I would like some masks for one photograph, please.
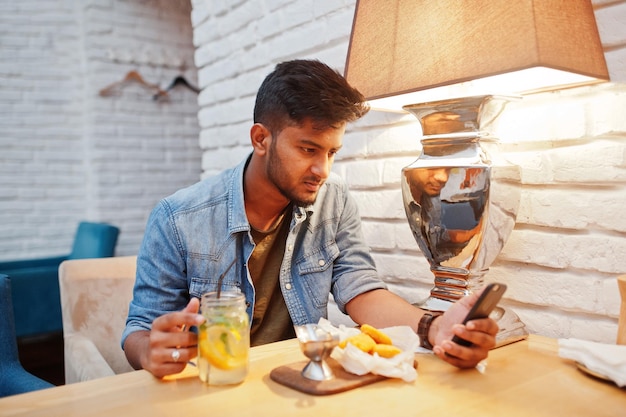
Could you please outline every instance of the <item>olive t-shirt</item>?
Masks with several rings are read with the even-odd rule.
[[[251,227],[251,234],[256,245],[248,262],[248,267],[255,289],[255,305],[252,319],[251,334],[251,346],[264,344],[296,337],[292,322],[279,285],[279,275],[284,253],[286,239],[289,228],[290,218],[286,213],[292,213],[290,204],[273,226],[269,230],[261,232]]]

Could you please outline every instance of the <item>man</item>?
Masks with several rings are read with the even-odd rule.
[[[450,167],[436,167],[432,168],[415,168],[404,171],[403,194],[405,201],[405,209],[411,229],[420,248],[431,265],[437,265],[465,269],[478,249],[484,209],[488,191],[486,171],[475,168],[456,168],[457,177],[450,188],[448,182],[451,172]],[[443,191],[448,183],[447,197],[442,196]]]
[[[250,135],[252,154],[238,166],[184,189],[161,201],[150,215],[137,262],[137,279],[122,342],[128,360],[135,369],[144,368],[158,377],[179,372],[197,353],[197,335],[184,329],[201,324],[204,319],[198,314],[199,298],[205,292],[216,291],[218,277],[226,271],[222,290],[238,289],[246,296],[250,319],[252,345],[294,337],[293,324],[317,323],[327,313],[328,295],[332,293],[338,306],[356,322],[375,326],[408,325],[416,330],[420,324],[426,346],[432,345],[437,356],[458,367],[474,367],[494,345],[498,325],[491,319],[476,320],[465,326],[459,324],[477,297],[465,297],[439,318],[425,313],[387,290],[379,278],[361,232],[358,210],[344,183],[330,171],[336,153],[340,150],[346,125],[368,112],[362,95],[348,84],[342,76],[318,61],[297,60],[279,64],[264,80],[257,95]],[[450,342],[454,333],[474,344],[470,349]]]
[[[438,167],[440,168],[418,168],[405,171],[406,182],[414,201],[419,204],[425,198],[439,196],[442,190],[448,181],[450,172],[450,168]]]

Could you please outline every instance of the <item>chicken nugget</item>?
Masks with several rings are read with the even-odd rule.
[[[391,345],[392,341],[390,337],[386,334],[380,330],[375,328],[372,326],[367,324],[363,324],[360,329],[362,333],[368,334],[376,343],[381,344]]]
[[[399,348],[393,345],[385,344],[378,344],[374,346],[372,353],[376,353],[381,357],[386,358],[390,358],[402,352],[403,351]]]
[[[349,342],[350,343],[362,351],[367,353],[371,353],[373,349],[376,345],[376,342],[368,335],[364,333],[359,333],[359,334],[349,337],[342,341],[339,345],[340,348],[345,348]]]

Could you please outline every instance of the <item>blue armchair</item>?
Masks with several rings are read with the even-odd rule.
[[[78,227],[71,252],[67,255],[63,256],[35,259],[0,262],[0,273],[10,276],[12,281],[12,291],[13,311],[15,319],[15,330],[17,338],[62,331],[62,321],[59,286],[58,281],[58,269],[61,262],[68,259],[101,258],[114,256],[119,231],[117,227],[103,223],[81,222]]]
[[[14,324],[11,291],[11,279],[7,276],[0,273],[0,397],[23,393],[41,389],[53,387],[54,385],[35,376],[26,371],[22,366],[19,360]]]

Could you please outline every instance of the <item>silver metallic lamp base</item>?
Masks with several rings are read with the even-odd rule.
[[[488,152],[498,147],[499,142],[492,134],[493,124],[512,97],[492,96],[473,96],[404,106],[404,109],[416,116],[422,127],[422,153],[418,159],[403,169],[401,183],[404,206],[409,225],[421,251],[430,264],[435,284],[426,300],[417,305],[425,310],[444,311],[455,301],[482,288],[484,284],[483,277],[501,250],[514,226],[520,199],[519,168],[499,158],[498,152]],[[501,328],[496,341],[501,346],[526,337],[528,333],[518,316],[511,310],[498,307],[492,316]]]
[[[496,348],[527,338],[529,334],[524,324],[517,315],[517,314],[510,309],[498,306],[497,307],[492,314],[492,318],[494,318],[498,324],[499,328],[499,332],[496,336]]]

